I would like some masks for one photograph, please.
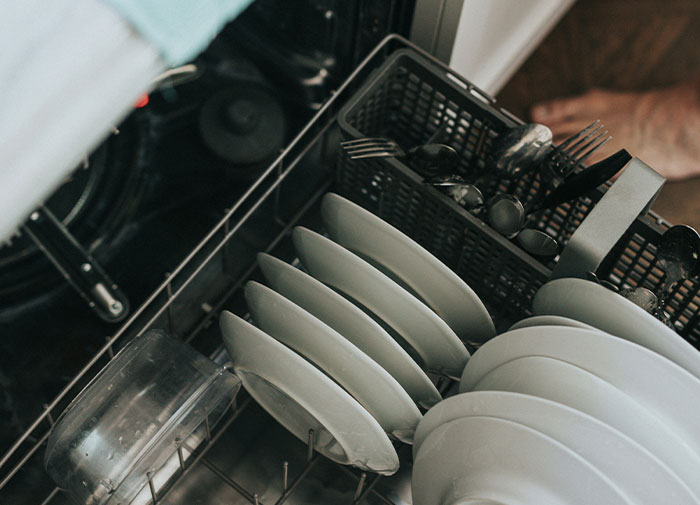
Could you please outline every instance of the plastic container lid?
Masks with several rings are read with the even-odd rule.
[[[218,365],[189,346],[159,330],[152,330],[132,340],[112,359],[74,399],[58,419],[50,434],[45,455],[45,469],[61,488],[69,492],[77,503],[89,505],[120,504],[147,502],[151,497],[147,479],[150,474],[157,491],[178,470],[177,448],[181,445],[187,458],[206,437],[206,417],[212,428],[230,405],[240,386],[240,380],[228,370]]]

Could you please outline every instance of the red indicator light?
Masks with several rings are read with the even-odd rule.
[[[135,108],[141,108],[146,106],[149,102],[149,98],[148,94],[144,94],[134,105]]]

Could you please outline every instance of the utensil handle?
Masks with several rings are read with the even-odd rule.
[[[591,211],[571,237],[552,272],[550,279],[566,277],[586,278],[586,272],[595,272],[603,260],[640,214],[648,211],[666,179],[638,158],[634,158],[621,175]]]
[[[588,193],[607,181],[630,161],[633,157],[624,149],[622,149],[602,161],[583,169],[580,173],[571,176],[564,181],[561,185],[556,188],[540,202],[538,209],[551,209],[565,202],[574,200]]]

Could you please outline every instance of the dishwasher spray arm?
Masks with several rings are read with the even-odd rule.
[[[29,219],[23,224],[22,229],[47,257],[100,318],[108,322],[117,322],[123,320],[129,312],[129,303],[124,293],[110,279],[104,270],[48,208],[41,206],[31,214]]]

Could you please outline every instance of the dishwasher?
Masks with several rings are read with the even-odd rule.
[[[127,292],[141,304],[114,320],[71,331],[85,319],[100,319],[59,281],[17,279],[17,289],[1,293],[6,301],[30,293],[33,301],[5,312],[0,320],[8,336],[14,320],[22,320],[24,335],[42,334],[42,358],[23,362],[20,349],[33,344],[19,335],[5,359],[16,362],[14,375],[1,377],[7,421],[0,464],[0,503],[53,505],[74,502],[45,474],[44,455],[52,428],[67,405],[131,340],[159,329],[223,366],[228,360],[217,321],[223,310],[248,318],[243,289],[248,280],[263,280],[255,255],[264,251],[293,264],[298,263],[291,240],[292,229],[299,225],[323,232],[319,206],[325,193],[336,192],[378,215],[430,251],[469,284],[484,302],[499,332],[532,313],[533,295],[564,263],[564,253],[545,259],[528,254],[435,188],[423,185],[421,177],[397,159],[350,160],[340,147],[340,141],[368,136],[390,136],[404,145],[419,145],[439,135],[460,154],[460,174],[483,173],[492,140],[502,131],[522,122],[498,106],[493,98],[399,34],[383,35],[397,27],[396,19],[381,26],[369,7],[354,41],[324,37],[359,63],[341,72],[342,80],[323,72],[323,64],[347,68],[348,62],[275,55],[251,27],[271,14],[262,7],[254,21],[223,33],[222,41],[230,37],[227,51],[251,52],[273,64],[260,71],[241,59],[219,57],[225,42],[216,43],[183,81],[136,110],[90,158],[91,169],[76,177],[80,192],[91,185],[90,174],[105,175],[95,183],[107,187],[118,213],[86,197],[86,205],[105,217],[100,225],[61,210],[64,222],[84,223],[77,234],[112,271],[112,275],[136,286]],[[316,452],[311,434],[306,444],[288,433],[241,388],[216,416],[205,414],[206,429],[158,487],[145,475],[142,502],[169,504],[411,504],[411,446],[394,442],[401,464],[398,472],[389,477],[337,464]],[[268,88],[266,119],[283,125],[287,136],[263,136],[264,153],[255,159],[238,160],[208,128],[207,99],[224,98],[232,91],[198,88],[212,71],[237,83],[231,88],[261,102],[254,88],[281,81],[282,107]],[[620,287],[644,286],[658,291],[664,275],[656,256],[657,243],[669,225],[644,203],[589,269],[598,280]],[[608,191],[609,185],[538,215],[537,226],[566,246]],[[676,331],[697,348],[700,335],[700,283],[687,279],[673,290],[665,308]],[[486,196],[505,190],[527,200],[538,193],[535,179],[525,176],[513,181],[494,180],[483,190]],[[127,223],[137,200],[154,232],[144,239]],[[210,151],[205,159],[194,158],[176,145],[198,130],[199,147]],[[443,397],[455,393],[455,378],[437,374],[430,377]],[[70,311],[81,318],[50,328],[54,311]],[[201,185],[194,193],[213,207],[187,211],[193,196],[187,192],[196,183]],[[135,166],[128,179],[109,178],[108,166]],[[195,175],[180,167],[195,163],[209,164],[208,173]],[[141,278],[140,269],[156,262],[162,270]],[[130,242],[128,254],[115,253],[110,243]],[[186,98],[201,107],[172,108],[172,103]],[[35,378],[40,367],[53,377],[46,385]],[[51,266],[35,262],[29,268],[45,273]],[[145,177],[156,162],[168,168]],[[169,135],[170,143],[164,148],[151,146]],[[21,235],[9,247],[28,247]],[[147,198],[159,187],[158,206]],[[248,112],[239,110],[238,120],[246,121]],[[27,380],[26,390],[12,382]],[[0,259],[20,262],[9,253]],[[69,357],[53,364],[58,353]],[[335,35],[343,28],[328,24]],[[156,290],[147,288],[157,278]]]

